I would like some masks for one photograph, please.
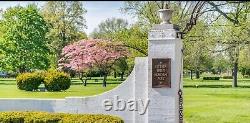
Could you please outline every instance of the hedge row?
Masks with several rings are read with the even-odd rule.
[[[203,80],[219,80],[221,78],[219,77],[203,77]]]
[[[203,77],[203,80],[218,80],[222,77]],[[223,79],[233,79],[233,76],[222,76]]]
[[[233,76],[224,76],[221,78],[226,79],[233,79]]]
[[[120,118],[115,116],[99,114],[73,114],[57,113],[39,112],[0,112],[0,122],[3,123],[124,123],[124,121]]]
[[[250,78],[250,75],[244,75],[243,78]]]
[[[55,91],[68,90],[66,89],[70,88],[71,82],[69,75],[65,74],[67,73],[57,71],[55,70],[48,70],[50,71],[42,72],[24,73],[18,75],[16,79],[17,83],[17,87],[22,90],[30,91],[37,90],[40,85],[40,84],[44,83],[45,87],[48,91]]]

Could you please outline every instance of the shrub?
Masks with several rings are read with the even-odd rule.
[[[42,76],[38,73],[34,72],[35,73],[23,73],[18,75],[16,79],[17,85],[18,88],[22,90],[30,91],[37,90],[40,84],[44,81],[44,77]]]
[[[49,91],[57,91],[66,90],[70,87],[71,83],[70,76],[63,72],[59,72],[54,70],[51,70],[47,72],[45,78],[44,82],[45,88]]]
[[[34,73],[39,76],[43,78],[44,80],[47,72],[48,71],[35,71]]]
[[[226,79],[233,79],[233,76],[224,76],[221,78]]]
[[[120,118],[115,116],[99,114],[75,114],[57,113],[38,112],[0,112],[0,119],[1,123],[25,123],[23,122],[32,123],[124,123],[124,121]]]
[[[203,77],[203,80],[219,80],[221,78],[219,77]]]
[[[250,75],[244,75],[243,78],[250,78]]]

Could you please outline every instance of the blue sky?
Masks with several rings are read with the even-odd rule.
[[[116,17],[117,18],[121,18],[125,19],[131,24],[137,20],[126,14],[122,14],[119,9],[124,5],[123,1],[84,1],[84,7],[87,11],[86,15],[85,16],[87,23],[86,23],[88,27],[89,28],[84,31],[88,34],[93,31],[94,28],[97,27],[100,22],[108,18]],[[31,3],[35,3],[41,6],[46,2],[44,1],[0,1],[0,8],[5,9],[11,6],[15,6],[19,4],[19,5],[24,6]]]
[[[122,14],[119,9],[124,5],[123,1],[86,1],[84,5],[87,10],[86,18],[88,29],[86,32],[91,32],[94,28],[95,27],[102,21],[108,18],[116,17],[125,19],[126,20],[131,24],[131,23],[135,22],[135,19],[130,16],[126,14]]]

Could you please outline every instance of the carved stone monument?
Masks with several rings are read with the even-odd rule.
[[[149,33],[148,44],[149,45],[148,50],[148,97],[150,101],[148,108],[148,123],[176,123],[180,122],[179,115],[180,117],[179,106],[179,97],[178,92],[182,87],[181,83],[182,79],[182,42],[178,35],[179,30],[177,26],[170,23],[171,16],[173,11],[168,9],[162,9],[164,10],[159,10],[161,18],[163,22],[159,24],[154,25]],[[158,73],[155,69],[157,60],[160,65],[161,60],[163,65],[157,67],[162,69],[158,69]],[[165,63],[163,62],[165,59]]]
[[[148,44],[148,57],[140,57],[135,59],[135,66],[132,72],[122,84],[115,88],[102,94],[86,97],[67,97],[64,99],[0,99],[0,111],[38,111],[61,112],[67,113],[88,114],[92,113],[97,114],[106,114],[119,116],[123,119],[125,123],[182,123],[182,108],[181,104],[182,100],[181,95],[178,95],[182,87],[181,80],[182,82],[182,42],[178,35],[178,27],[169,23],[171,18],[172,10],[165,9],[160,11],[160,17],[162,18],[163,22],[154,26],[149,33]]]

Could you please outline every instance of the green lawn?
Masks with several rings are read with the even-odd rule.
[[[231,80],[224,79],[217,81],[208,81],[196,80],[192,80],[185,78],[184,81],[184,117],[185,123],[250,123],[250,79],[239,79],[239,88],[231,88]],[[17,89],[15,84],[15,80],[11,79],[0,79],[0,98],[59,98],[63,98],[69,96],[86,96],[98,94],[112,89],[121,83],[119,80],[109,79],[108,82],[109,83],[106,88],[102,87],[102,82],[101,78],[92,78],[93,80],[88,81],[89,84],[85,88],[82,84],[80,80],[74,79],[72,80],[72,84],[70,89],[64,92],[30,92],[22,91]],[[97,83],[95,79],[99,79]]]
[[[107,82],[108,83],[106,88],[102,87],[102,80],[98,80],[98,82],[95,82],[95,80],[88,80],[88,83],[86,87],[82,85],[81,81],[76,79],[74,79],[72,80],[72,84],[70,88],[64,92],[32,92],[24,91],[17,89],[16,83],[15,79],[0,79],[0,98],[62,98],[70,96],[87,96],[99,94],[112,89],[121,83],[121,81],[115,80],[117,81],[112,80]],[[96,78],[99,79],[101,78]]]
[[[250,79],[241,79],[239,82],[240,88],[231,88],[231,80],[208,81],[196,80],[192,81],[188,79],[184,79],[184,113],[185,123],[250,123],[250,88],[243,88],[245,87],[249,87],[250,83]],[[199,88],[194,88],[196,84]]]

